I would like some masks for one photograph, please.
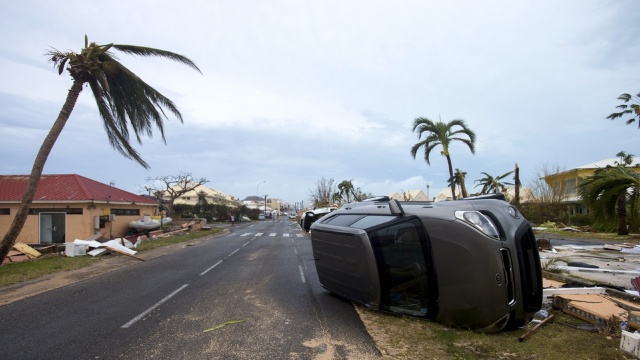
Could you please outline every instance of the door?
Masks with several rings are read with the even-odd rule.
[[[40,213],[39,227],[40,243],[64,243],[65,241],[66,225],[65,227],[66,219],[66,213]]]

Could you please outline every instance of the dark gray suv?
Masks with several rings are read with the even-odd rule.
[[[434,320],[448,325],[489,332],[521,326],[529,322],[542,305],[542,276],[537,244],[532,228],[515,207],[509,204],[500,196],[483,196],[461,200],[438,202],[401,202],[384,197],[375,200],[348,204],[314,222],[310,227],[313,252],[320,283],[325,289],[370,308]]]

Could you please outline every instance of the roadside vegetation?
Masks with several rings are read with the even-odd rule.
[[[572,328],[586,323],[559,311],[553,311],[555,318],[523,341],[518,341],[531,327],[492,334],[487,334],[449,327],[436,323],[408,317],[374,311],[358,306],[357,309],[363,322],[380,350],[384,359],[437,359],[441,360],[452,359],[585,359],[631,359],[630,355],[619,349],[620,339],[619,330],[611,327],[595,332]]]

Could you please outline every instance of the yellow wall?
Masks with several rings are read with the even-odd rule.
[[[106,215],[110,214],[111,209],[140,209],[140,215],[116,215],[115,221],[105,223],[104,228],[100,228],[98,231],[104,238],[115,238],[124,236],[127,233],[129,222],[134,220],[138,220],[145,215],[156,215],[157,211],[157,207],[153,205],[137,205],[127,204],[123,205],[115,204],[98,204],[91,206],[87,203],[57,203],[53,204],[49,203],[39,203],[31,205],[31,208],[55,208],[59,209],[68,207],[73,208],[82,208],[82,214],[66,214],[65,219],[65,235],[64,237],[67,242],[72,242],[76,239],[86,239],[96,233],[96,229],[94,229],[94,220],[95,216]],[[39,236],[39,215],[29,215],[21,232],[16,241],[22,242],[28,244],[36,244],[40,242]],[[17,211],[19,204],[0,204],[0,209],[4,209],[9,208],[10,215],[0,215],[0,237],[4,237]]]

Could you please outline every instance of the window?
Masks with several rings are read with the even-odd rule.
[[[8,208],[0,208],[0,215],[10,215],[10,209]]]
[[[140,214],[140,210],[138,209],[111,209],[110,212],[111,214],[125,216],[139,216]]]
[[[55,208],[51,207],[53,208],[30,208],[29,211],[29,215],[36,215],[42,212],[49,213],[65,213],[69,215],[79,215],[83,214],[83,209],[81,208],[68,208],[70,207],[62,208]]]
[[[380,276],[382,296],[382,306],[391,311],[416,316],[429,317],[429,308],[435,309],[436,305],[429,302],[438,297],[430,287],[434,286],[434,272],[431,266],[430,256],[428,249],[427,239],[419,219],[414,218],[407,221],[395,222],[390,225],[368,232],[375,254]]]

